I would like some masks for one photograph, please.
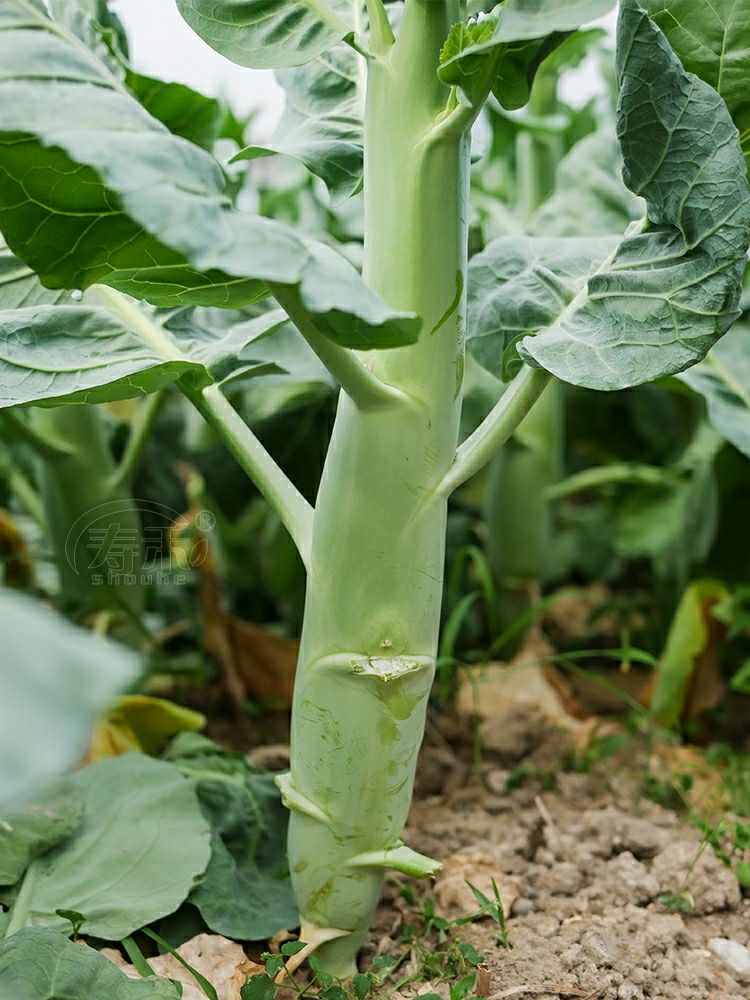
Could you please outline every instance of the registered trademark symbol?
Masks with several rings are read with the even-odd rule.
[[[216,522],[216,517],[211,511],[204,509],[197,513],[194,520],[195,525],[200,531],[204,532],[212,530],[215,526]]]

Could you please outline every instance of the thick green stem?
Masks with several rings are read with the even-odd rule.
[[[399,33],[387,59],[370,62],[365,126],[365,277],[392,306],[420,313],[425,322],[417,345],[371,354],[373,374],[405,395],[389,409],[369,410],[342,393],[316,506],[304,625],[293,711],[291,776],[282,785],[291,814],[289,854],[305,939],[322,927],[351,931],[350,935],[321,945],[320,954],[327,971],[342,978],[355,972],[354,961],[375,909],[386,865],[421,872],[435,866],[401,847],[399,837],[407,815],[437,648],[443,570],[446,501],[435,492],[455,455],[463,377],[468,159],[468,138],[426,139],[449,94],[437,79],[438,53],[460,9],[454,0],[407,0]]]
[[[562,384],[551,377],[546,389],[513,435],[489,465],[486,489],[485,520],[488,529],[487,558],[493,574],[497,596],[497,618],[499,630],[503,631],[529,609],[534,600],[534,591],[545,572],[551,532],[548,488],[558,482],[562,474],[563,416]]]
[[[135,503],[130,496],[129,483],[117,482],[115,462],[110,450],[103,419],[95,406],[83,404],[36,410],[36,427],[45,438],[64,441],[70,450],[67,454],[47,454],[40,462],[40,489],[47,529],[60,575],[62,603],[75,611],[106,610],[124,611],[130,619],[142,613],[144,603],[142,543],[139,517]]]
[[[546,492],[563,474],[563,388],[557,380],[552,378],[539,403],[532,408],[516,432],[489,464],[486,487],[485,519],[488,530],[487,553],[497,592],[497,618],[500,629],[504,630],[527,611],[533,601],[533,592],[544,572],[550,539],[550,508]],[[553,191],[557,166],[564,153],[562,135],[532,130],[520,132],[517,138],[518,211],[525,223]],[[528,112],[534,120],[552,116],[558,109],[558,71],[545,69],[543,64],[534,81]]]
[[[552,193],[554,189],[557,167],[565,152],[563,136],[557,132],[544,133],[540,129],[519,132],[516,142],[518,189],[518,208],[525,223]],[[536,76],[527,110],[530,118],[540,120],[551,117],[560,109],[557,96],[558,80],[558,71],[546,69],[544,63]]]

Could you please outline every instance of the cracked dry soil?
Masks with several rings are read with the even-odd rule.
[[[527,778],[521,786],[505,795],[509,768],[520,762],[543,769],[558,765],[572,745],[569,735],[546,724],[529,740],[528,718],[517,729],[526,738],[514,751],[507,737],[484,749],[480,777],[471,766],[471,749],[429,726],[418,772],[415,800],[404,837],[409,846],[442,860],[445,866],[432,887],[414,882],[415,892],[433,896],[438,912],[451,919],[474,911],[478,907],[464,879],[491,895],[491,878],[495,878],[503,899],[511,950],[504,949],[487,918],[462,926],[457,934],[483,956],[491,974],[488,997],[551,1000],[569,996],[614,1000],[721,998],[727,1000],[750,998],[750,970],[741,972],[725,963],[708,945],[713,938],[725,938],[744,946],[750,943],[750,901],[733,873],[706,845],[684,886],[694,903],[690,912],[670,912],[659,896],[679,892],[700,848],[702,834],[683,817],[638,795],[641,778],[636,752],[627,742],[618,758],[592,766],[589,773],[557,771],[554,790],[544,789],[539,778]],[[399,955],[398,935],[414,916],[400,896],[398,885],[389,881],[361,962],[367,968],[375,952]],[[402,996],[433,991],[448,1000],[449,989],[446,983],[405,987]]]

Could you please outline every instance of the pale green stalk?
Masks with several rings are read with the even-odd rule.
[[[433,124],[448,100],[448,91],[437,79],[438,53],[461,8],[451,0],[407,0],[397,39],[386,56],[370,62],[365,125],[365,278],[391,305],[425,317],[418,344],[369,355],[374,376],[405,394],[388,409],[371,410],[342,394],[316,506],[303,635],[294,697],[291,774],[281,785],[290,808],[289,858],[302,920],[302,938],[309,941],[327,927],[352,932],[320,947],[326,970],[342,978],[355,972],[354,960],[377,903],[386,865],[422,875],[438,866],[399,845],[407,813],[437,649],[443,572],[446,502],[436,491],[456,453],[463,372],[469,147],[465,133],[432,138]]]
[[[551,510],[546,490],[561,478],[563,470],[564,411],[562,385],[555,379],[551,379],[538,404],[533,407],[510,439],[488,464],[485,492],[484,515],[488,531],[487,554],[494,580],[497,597],[496,609],[499,627],[502,632],[528,610],[534,599],[534,591],[543,575],[551,537]],[[560,134],[540,135],[531,131],[521,131],[516,140],[518,210],[525,223],[553,191],[557,166],[565,151]],[[542,119],[558,111],[558,73],[543,64],[535,79],[528,108],[530,117]]]
[[[450,92],[438,79],[439,52],[452,25],[466,13],[460,0],[406,0],[397,39],[387,29],[380,0],[368,0],[374,55],[368,60],[365,126],[365,222],[364,277],[391,306],[423,317],[419,342],[407,347],[360,354],[329,344],[315,328],[314,319],[281,286],[272,290],[343,388],[314,513],[215,386],[195,391],[185,378],[181,387],[223,439],[281,517],[299,549],[308,571],[305,615],[294,695],[290,772],[278,781],[290,810],[289,862],[301,916],[301,938],[318,951],[326,971],[343,979],[356,972],[355,957],[370,924],[387,867],[414,875],[430,874],[440,866],[401,844],[438,648],[448,494],[516,427],[545,384],[547,374],[528,370],[478,432],[457,452],[464,364],[470,117],[451,111]],[[180,355],[168,333],[114,292],[109,301],[138,335],[169,359]]]
[[[62,604],[77,612],[106,609],[123,611],[131,619],[140,615],[144,606],[144,590],[141,578],[143,560],[140,520],[129,482],[119,481],[103,419],[95,406],[84,404],[35,409],[35,424],[39,434],[48,440],[64,442],[68,449],[59,454],[49,453],[40,456],[40,493],[45,515],[45,527],[53,549],[60,577]]]

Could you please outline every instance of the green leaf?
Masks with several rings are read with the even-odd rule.
[[[197,312],[183,308],[168,318],[164,340],[168,350],[161,354],[154,343],[144,343],[122,318],[109,310],[110,303],[93,287],[76,302],[68,292],[43,289],[36,275],[5,248],[0,248],[0,324],[5,334],[0,349],[0,407],[31,403],[46,405],[79,402],[104,402],[134,397],[163,388],[188,373],[194,386],[229,382],[259,374],[292,372],[299,377],[325,381],[327,373],[281,309],[267,311],[251,319],[227,310]]]
[[[508,110],[516,110],[526,105],[530,98],[533,82],[542,63],[571,35],[567,32],[555,32],[543,37],[522,42],[508,43],[505,47],[505,51],[492,87],[492,92],[501,105]]]
[[[606,14],[615,6],[616,0],[507,0],[502,9],[500,26],[497,32],[505,39],[514,41],[541,37],[552,31],[571,31]]]
[[[646,199],[649,222],[624,239],[608,264],[588,280],[573,305],[562,311],[553,325],[533,339],[526,338],[518,348],[523,357],[567,381],[595,389],[620,389],[683,370],[702,358],[735,319],[750,232],[750,197],[738,136],[722,100],[710,86],[686,74],[665,39],[634,0],[623,0],[619,20],[617,70],[620,87],[617,128],[624,160],[624,180],[630,190]]]
[[[348,1000],[348,995],[342,987],[338,985],[332,985],[319,993],[321,1000]]]
[[[574,236],[594,237],[622,233],[630,223],[643,215],[644,203],[627,189],[621,179],[621,159],[615,136],[601,130],[578,141],[557,166],[554,193],[534,214],[529,221],[528,230],[532,235],[551,237]]]
[[[169,83],[128,70],[125,77],[125,82],[128,88],[150,114],[164,124],[172,134],[182,137],[206,150],[212,149],[221,132],[227,111],[218,100],[206,96],[181,83]]]
[[[677,725],[687,696],[689,682],[696,668],[698,658],[705,653],[712,639],[709,618],[710,606],[727,597],[728,593],[723,584],[712,580],[700,580],[692,582],[684,593],[671,624],[665,648],[661,658],[656,685],[650,706],[652,715],[664,726],[673,727]]]
[[[470,260],[468,276],[468,315],[467,346],[476,360],[498,378],[503,378],[503,358],[506,350],[523,334],[545,329],[555,322],[562,308],[569,306],[597,263],[607,258],[617,243],[617,238],[552,238],[521,236],[497,238]]]
[[[460,87],[472,102],[478,95],[480,84],[489,72],[493,79],[492,90],[499,102],[507,109],[516,109],[527,103],[535,75],[542,62],[578,27],[608,12],[615,0],[532,0],[508,0],[502,8],[498,7],[481,21],[454,25],[441,53],[439,74],[444,83]]]
[[[154,343],[144,343],[121,316],[111,313],[108,301],[92,288],[78,303],[68,293],[43,289],[35,275],[6,250],[0,249],[0,322],[5,334],[0,350],[0,407],[25,403],[102,402],[133,397],[162,388],[189,372],[195,385],[208,385],[213,379],[224,380],[237,371],[247,373],[256,368],[267,368],[266,360],[254,363],[241,353],[253,342],[288,321],[282,310],[264,313],[256,319],[213,332],[175,318],[171,338],[164,336],[168,351],[162,355]]]
[[[696,3],[691,0],[643,0],[642,6],[662,30],[687,71],[693,73],[716,89],[723,98],[740,133],[747,168],[750,175],[750,32],[750,2],[746,0],[713,0],[709,3]]]
[[[115,13],[109,10],[108,0],[50,0],[49,7],[52,18],[82,40],[86,46],[96,52],[119,77],[123,72],[123,61],[128,58],[128,40],[123,24]]]
[[[287,98],[286,109],[270,141],[263,146],[249,146],[239,152],[232,161],[280,153],[295,157],[326,183],[334,206],[343,202],[359,189],[362,183],[363,163],[363,95],[359,89],[358,56],[351,50],[340,46],[304,66],[277,73],[277,78],[286,91]]]
[[[0,703],[0,805],[32,792],[41,780],[58,774],[73,765],[83,752],[94,720],[126,685],[134,681],[138,670],[136,657],[129,651],[72,625],[65,619],[25,596],[5,591],[0,594],[0,689],[3,693]]]
[[[352,988],[358,1000],[364,1000],[364,999],[372,989],[372,980],[370,976],[366,974],[358,973],[354,975],[352,982]]]
[[[0,312],[0,323],[4,331],[4,339],[0,348],[0,408],[30,402],[54,404],[62,402],[102,402],[137,396],[163,388],[195,367],[188,361],[166,361],[130,333],[122,322],[104,309],[79,306],[37,306]],[[211,383],[204,371],[198,381],[204,385]]]
[[[261,375],[283,375],[296,382],[321,382],[333,385],[331,375],[281,309],[272,310],[250,318],[243,310],[236,311],[197,308],[178,311],[166,320],[165,327],[184,349],[203,352],[211,356],[210,368],[212,376],[222,386]]]
[[[480,22],[460,23],[454,24],[440,54],[441,67],[439,74],[444,83],[460,86],[470,94],[473,90],[474,77],[487,65],[487,51],[486,44],[491,42],[499,19],[495,17],[488,17]]]
[[[83,815],[83,796],[73,783],[67,780],[61,781],[46,789],[32,801],[12,811],[5,811],[0,816],[0,885],[11,886],[20,879],[30,862],[66,839],[75,831]]]
[[[304,941],[297,940],[282,944],[281,949],[281,954],[288,957],[297,954],[307,946]]]
[[[253,975],[240,989],[240,994],[241,1000],[273,1000],[276,992],[276,987],[272,979],[264,973]]]
[[[461,24],[455,25],[441,53],[440,79],[446,84],[459,87],[470,105],[480,96],[486,73],[491,73],[493,78],[492,91],[502,106],[510,111],[521,108],[528,102],[534,78],[539,67],[546,57],[568,36],[564,33],[553,33],[547,36],[529,41],[511,42],[499,41],[489,32],[471,29],[483,29],[488,22],[466,26]],[[492,67],[492,59],[498,62]]]
[[[709,418],[716,429],[723,437],[750,458],[750,330],[746,324],[738,323],[715,345],[704,360],[679,376],[690,388],[704,396],[707,405]]]
[[[265,968],[266,974],[273,979],[284,967],[284,956],[280,955],[273,955],[265,960]]]
[[[243,940],[260,940],[297,925],[299,919],[288,871],[285,846],[288,817],[271,774],[255,774],[243,756],[229,755],[207,740],[187,741],[182,737],[173,744],[169,754],[185,775],[194,779],[201,808],[211,827],[212,847],[211,860],[203,878],[189,897],[211,929],[226,936]],[[188,748],[186,756],[180,756],[180,746]]]
[[[666,475],[664,485],[641,487],[631,490],[617,510],[611,545],[618,554],[629,559],[644,558],[658,559],[670,546],[683,539],[689,493],[689,485],[678,481],[669,482]]]
[[[122,939],[122,946],[131,963],[142,978],[147,978],[153,976],[154,972],[142,952],[141,949],[132,936],[128,935]],[[62,916],[62,911],[57,910],[58,914]],[[85,922],[82,919],[81,923]]]
[[[54,912],[61,906],[76,909],[85,916],[84,933],[116,941],[149,923],[173,912],[186,899],[196,880],[204,871],[210,859],[210,833],[200,810],[192,783],[186,780],[175,766],[134,752],[96,763],[76,773],[72,779],[85,796],[85,810],[82,822],[71,838],[36,862],[27,875],[32,881],[29,911],[32,922],[43,921],[47,926],[65,929],[65,922]]]
[[[75,944],[54,930],[38,928],[28,928],[18,932],[0,944],[0,997],[16,1000],[99,1000],[105,997],[109,1000],[178,1000],[180,994],[174,984],[167,980],[155,977],[139,980],[131,980],[107,958],[86,945]]]
[[[12,250],[51,287],[85,288],[100,281],[157,305],[198,304],[231,307],[251,302],[267,294],[269,281],[291,289],[322,332],[347,346],[393,346],[416,341],[420,322],[409,314],[394,312],[366,285],[353,267],[327,247],[301,239],[281,224],[234,209],[225,194],[222,169],[207,152],[168,131],[139,104],[99,60],[47,18],[20,0],[0,0],[0,67],[0,225]]]
[[[717,520],[717,490],[713,470],[716,456],[724,442],[707,422],[702,422],[698,427],[691,441],[678,460],[667,468],[642,467],[650,476],[628,489],[622,503],[618,503],[611,531],[611,541],[614,552],[626,558],[648,558],[653,560],[655,573],[663,579],[686,581],[692,565],[705,561],[715,537]]]
[[[72,297],[70,291],[63,289],[48,289],[43,286],[34,272],[20,260],[0,241],[0,309],[7,311],[25,307],[60,304],[69,305],[75,304],[76,299]]]
[[[458,949],[461,954],[467,963],[475,967],[484,962],[484,957],[479,954],[474,947],[474,946],[467,942],[467,943],[458,943]]]
[[[473,972],[463,977],[456,983],[450,985],[450,1000],[464,1000],[473,989],[476,979],[476,972]]]
[[[231,61],[243,66],[261,69],[289,67],[303,65],[329,49],[352,30],[341,18],[337,11],[348,6],[339,0],[258,0],[177,0],[177,7],[186,22],[213,48]]]

